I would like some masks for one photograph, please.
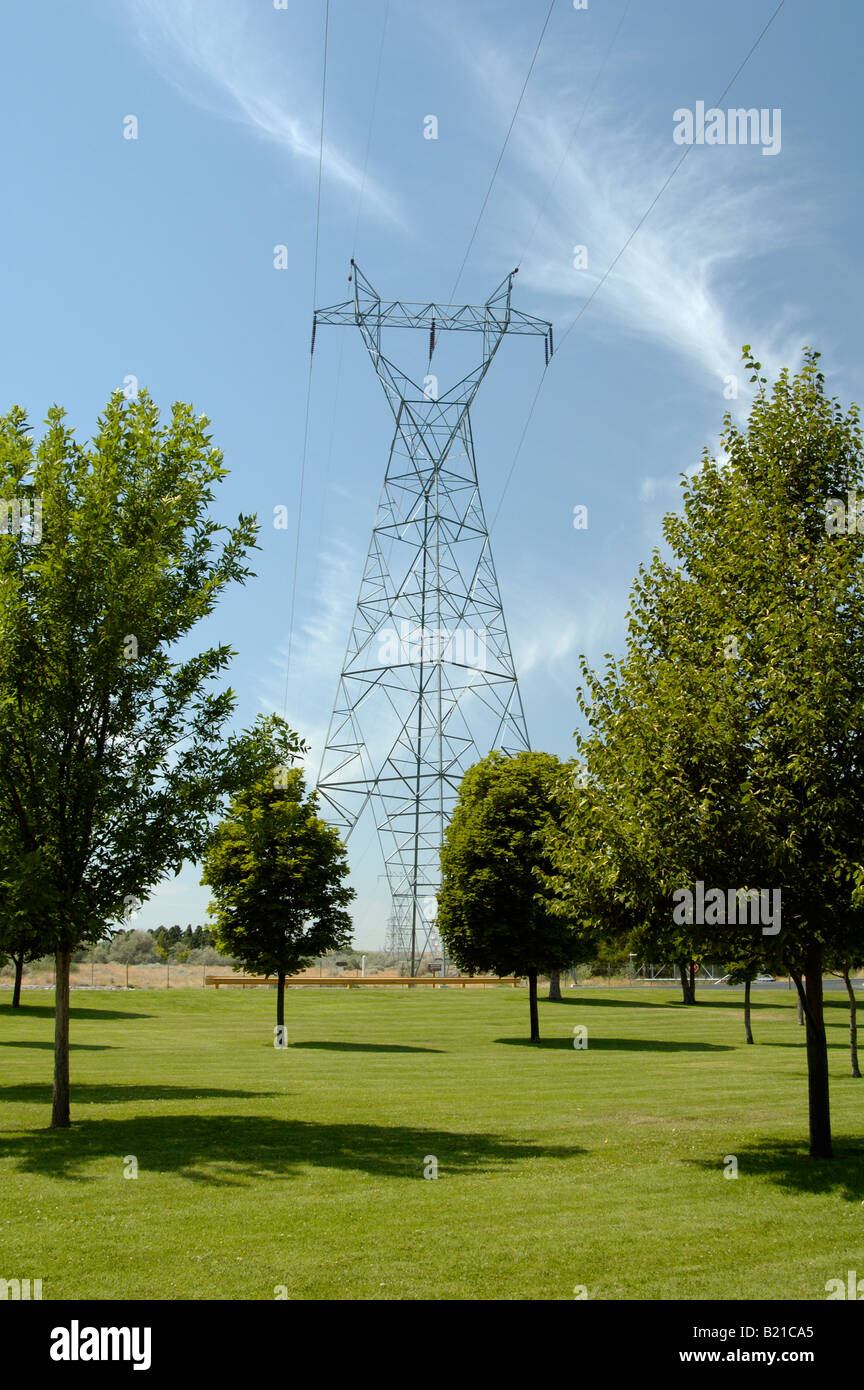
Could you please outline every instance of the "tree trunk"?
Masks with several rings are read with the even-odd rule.
[[[680,962],[678,966],[682,989],[682,1000],[685,1005],[695,1004],[695,987],[692,981],[691,974],[691,966]]]
[[[753,1044],[754,1042],[751,1026],[751,980],[745,981],[744,1007],[745,1035],[747,1044]]]
[[[797,1000],[797,1020],[798,1024],[803,1026],[804,1021],[803,1000],[799,990]]]
[[[549,987],[548,1000],[554,1002],[562,1002],[562,997],[560,985],[560,972],[556,971],[549,974]]]
[[[696,983],[695,979],[696,973],[696,963],[691,959],[689,966],[690,1002],[695,1005],[696,999]]]
[[[537,970],[528,970],[529,988],[529,998],[531,1042],[540,1042],[538,1009],[537,1004]]]
[[[833,1158],[830,1119],[829,1080],[826,1036],[823,1011],[822,970],[822,947],[815,944],[809,948],[805,958],[803,983],[799,974],[795,976],[796,987],[802,1000],[805,1019],[808,1074],[810,1157]]]
[[[857,1002],[849,974],[849,965],[847,961],[844,965],[843,975],[850,1003],[850,1040],[851,1072],[852,1078],[861,1078],[861,1073],[859,1067],[857,1048],[857,1019],[856,1010]]]
[[[12,1007],[16,1008],[20,1006],[20,1002],[22,982],[24,957],[23,952],[13,958],[15,969],[15,975],[12,1000]]]
[[[71,949],[58,949],[55,954],[55,1044],[53,1100],[51,1128],[66,1128],[70,1126],[69,1032]]]
[[[286,973],[277,973],[277,1026],[284,1028],[284,1007],[285,987]]]

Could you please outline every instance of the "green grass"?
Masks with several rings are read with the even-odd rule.
[[[576,1284],[603,1299],[825,1299],[825,1281],[864,1266],[864,1083],[848,1076],[847,1009],[840,994],[827,1002],[836,1159],[808,1160],[805,1054],[792,993],[757,992],[753,1012],[756,1047],[744,1046],[739,992],[706,993],[696,1009],[680,1006],[674,992],[637,989],[568,991],[565,1004],[541,1003],[542,1046],[527,1044],[527,993],[504,987],[486,991],[290,991],[287,997],[288,1049],[273,1049],[274,995],[268,991],[87,992],[72,995],[72,1130],[49,1132],[52,1018],[51,996],[30,994],[17,1012],[0,996],[0,1278],[43,1278],[43,1298],[271,1299],[280,1284],[292,1299],[571,1299]],[[574,1024],[589,1027],[587,1050],[572,1047]],[[738,1156],[740,1178],[723,1178],[725,1155]],[[423,1180],[424,1160],[437,1157],[439,1180]],[[138,1180],[124,1179],[124,1159],[138,1157]]]

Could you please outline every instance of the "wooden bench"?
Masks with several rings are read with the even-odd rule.
[[[286,987],[294,988],[299,987],[336,987],[349,988],[361,986],[394,986],[407,987],[411,986],[450,987],[458,985],[463,989],[469,986],[481,986],[501,984],[509,984],[515,988],[520,982],[519,977],[475,977],[465,976],[440,978],[436,976],[383,978],[372,975],[364,977],[322,977],[307,976],[286,978]],[[222,986],[259,987],[276,985],[275,977],[254,977],[239,975],[216,976],[208,974],[205,978],[205,986],[212,986],[217,990]]]

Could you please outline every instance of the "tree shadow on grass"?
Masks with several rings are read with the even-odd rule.
[[[119,1166],[124,1155],[135,1154],[143,1178],[149,1173],[177,1176],[212,1187],[297,1177],[310,1166],[418,1181],[428,1156],[437,1158],[439,1177],[500,1170],[506,1164],[537,1158],[573,1159],[585,1151],[574,1145],[547,1145],[509,1140],[492,1134],[442,1131],[409,1126],[302,1121],[255,1115],[199,1115],[144,1116],[119,1120],[82,1121],[69,1130],[29,1132],[0,1136],[0,1158],[10,1158],[19,1171],[73,1180],[89,1180],[88,1166],[107,1157]]]
[[[709,1008],[731,1010],[738,1012],[743,1016],[744,1003],[742,990],[740,998],[712,998],[709,994],[697,999],[695,1006],[684,1006],[682,1000],[674,1001],[682,1008]],[[782,1006],[771,1000],[761,1001],[751,998],[751,1012],[774,1009]]]
[[[735,1050],[731,1045],[710,1043],[688,1040],[678,1042],[658,1039],[597,1038],[589,1035],[587,1047],[583,1049],[573,1048],[573,1037],[543,1039],[538,1042],[532,1042],[528,1037],[503,1037],[493,1040],[498,1043],[537,1049],[551,1049],[570,1048],[574,1050],[599,1051],[649,1051],[672,1052],[717,1052]]]
[[[609,1007],[646,1008],[667,1007],[668,1003],[656,1003],[647,999],[615,998],[607,998],[599,988],[589,993],[581,993],[577,990],[566,994],[562,994],[562,999],[558,1001],[548,999],[546,995],[538,994],[538,1003],[557,1007],[564,1005],[581,1007],[585,1005],[590,1006],[605,1005]]]
[[[730,1148],[735,1148],[740,1176],[745,1179],[749,1176],[764,1177],[790,1192],[841,1196],[845,1200],[860,1203],[864,1200],[864,1143],[859,1139],[842,1136],[834,1139],[834,1158],[829,1160],[810,1158],[804,1141],[798,1142],[766,1139],[747,1145],[730,1144]],[[686,1162],[713,1172],[719,1170],[720,1160],[687,1159]]]
[[[0,1048],[6,1047],[17,1048],[31,1048],[54,1051],[54,1040],[17,1040],[0,1038]],[[85,1050],[89,1051],[104,1050],[112,1050],[111,1045],[103,1044],[93,1044],[70,1042],[70,1050]]]
[[[135,1101],[184,1101],[217,1097],[224,1098],[250,1098],[271,1096],[278,1093],[224,1088],[192,1087],[154,1084],[127,1085],[107,1083],[103,1084],[78,1084],[73,1079],[71,1087],[71,1102],[73,1110],[76,1104],[111,1104]],[[42,1103],[50,1105],[52,1096],[52,1081],[0,1087],[0,1100]]]
[[[153,1015],[130,1010],[119,1010],[111,1008],[101,1009],[82,1006],[78,1006],[73,1003],[70,1007],[70,1017],[73,1022],[78,1019],[109,1020],[131,1020],[151,1018]],[[23,1003],[14,1010],[10,1004],[0,1004],[0,1017],[7,1017],[13,1019],[20,1016],[41,1018],[48,1022],[54,1022],[54,1003],[44,1005]]]
[[[420,1046],[390,1044],[360,1043],[341,1041],[328,1041],[310,1040],[290,1043],[289,1047],[302,1049],[331,1050],[351,1052],[394,1053],[441,1053],[442,1049]]]
[[[543,995],[539,997],[539,1004],[547,1004],[557,1007],[561,1004],[580,1007],[587,1006],[597,1006],[652,1009],[673,1007],[681,1009],[685,1008],[698,1010],[699,1006],[729,1008],[743,1010],[743,994],[741,1000],[729,999],[715,1000],[710,997],[697,998],[696,1004],[685,1006],[680,998],[671,1000],[659,1000],[608,998],[599,988],[590,995],[574,993],[574,997],[565,997],[560,1001],[551,1001]],[[771,1008],[777,1005],[753,1001],[750,1006],[752,1010]]]

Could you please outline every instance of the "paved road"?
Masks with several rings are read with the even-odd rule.
[[[770,982],[753,982],[752,990],[781,990],[794,992],[794,985],[778,980]],[[743,986],[730,986],[723,982],[703,980],[697,973],[696,984],[698,991],[735,988],[743,989]],[[680,988],[680,981],[652,981],[634,980],[634,987],[648,985],[655,987]],[[841,990],[845,993],[846,988],[843,980],[827,976],[823,981],[823,991]],[[856,989],[864,990],[864,979],[853,979],[852,984]]]

